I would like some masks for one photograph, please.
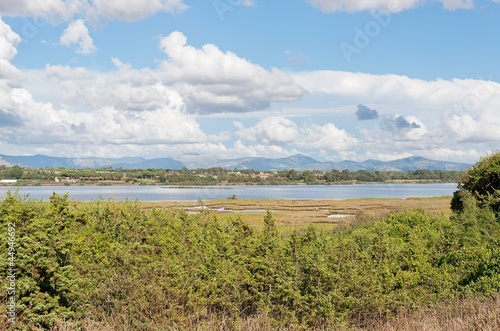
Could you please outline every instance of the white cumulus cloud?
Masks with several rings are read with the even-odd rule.
[[[446,127],[459,141],[466,142],[500,142],[500,120],[498,120],[498,115],[493,117],[487,116],[476,116],[469,114],[451,114],[446,121]]]
[[[268,117],[262,120],[256,125],[246,129],[243,124],[239,122],[234,122],[234,125],[239,129],[238,136],[242,139],[252,141],[258,141],[267,144],[275,144],[292,143],[296,141],[300,138],[299,132],[299,128],[295,122],[282,116],[271,116],[273,117]]]
[[[181,0],[92,0],[92,6],[89,11],[89,15],[100,17],[111,20],[134,21],[141,20],[161,12],[174,13],[178,13],[187,9],[189,7]]]
[[[161,63],[162,80],[166,83],[177,85],[179,90],[193,110],[202,113],[227,111],[234,112],[266,109],[273,102],[296,100],[304,94],[304,90],[286,73],[274,68],[269,71],[231,52],[223,52],[216,46],[212,44],[207,44],[198,49],[187,44],[187,38],[180,32],[174,32],[160,40],[160,47],[169,58]]]
[[[283,116],[272,116],[263,119],[253,126],[247,128],[241,123],[235,121],[235,125],[238,129],[237,136],[244,141],[257,142],[261,144],[284,145],[292,145],[310,149],[333,151],[343,151],[353,149],[358,143],[357,139],[350,136],[348,132],[343,129],[339,129],[332,123],[328,123],[324,125],[310,124],[299,125],[295,122]]]
[[[69,47],[76,44],[78,46],[76,50],[77,54],[88,55],[93,53],[97,50],[93,42],[93,39],[90,37],[88,28],[85,26],[85,22],[82,18],[73,22],[64,30],[63,34],[60,38],[59,44]]]
[[[17,47],[21,40],[20,36],[14,32],[12,30],[0,17],[0,79],[5,78],[9,78],[18,71],[11,63],[11,62],[17,54]]]
[[[40,23],[57,24],[63,21],[70,22],[76,17],[85,17],[93,21],[101,19],[128,21],[134,21],[141,20],[159,13],[163,12],[175,14],[185,10],[189,7],[181,0],[42,0],[3,0],[0,4],[0,14],[11,16],[15,16],[34,17]]]
[[[85,112],[77,112],[64,108],[58,108],[49,103],[37,102],[27,90],[15,87],[10,94],[10,98],[15,106],[17,114],[23,122],[22,127],[10,127],[0,131],[0,136],[9,141],[21,144],[35,144],[50,145],[56,143],[64,143],[70,145],[109,145],[134,144],[138,145],[196,143],[206,141],[206,135],[201,131],[195,118],[183,112],[183,101],[175,91],[166,91],[170,102],[163,107],[150,111],[139,113],[125,110],[117,109],[112,106],[105,106]]]
[[[89,5],[86,0],[22,0],[2,0],[0,3],[0,14],[8,16],[15,16],[34,17],[39,24],[54,24],[63,21],[70,21],[75,15],[84,13],[88,9]]]

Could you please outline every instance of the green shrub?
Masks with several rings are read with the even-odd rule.
[[[496,214],[500,213],[500,152],[496,152],[484,157],[465,173],[461,178],[458,184],[458,190],[454,194],[451,204],[452,209],[458,213],[463,212],[469,203],[468,199],[470,195],[477,200],[479,208],[491,208]]]

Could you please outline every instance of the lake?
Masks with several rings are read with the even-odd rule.
[[[13,187],[4,186],[0,187],[0,199],[5,198],[7,191],[15,192],[18,188],[20,196],[26,196],[32,199],[48,201],[53,192],[61,195],[68,193],[71,200],[90,201],[113,199],[117,201],[134,200],[153,202],[160,201],[191,201],[224,199],[233,196],[239,199],[273,199],[296,200],[335,200],[359,198],[398,198],[421,197],[451,196],[456,189],[456,183],[433,183],[431,184],[366,184],[344,185],[300,185],[258,186],[250,185],[206,186],[201,187],[197,186],[186,187],[182,186],[29,186]]]

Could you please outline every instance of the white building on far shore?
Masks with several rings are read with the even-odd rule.
[[[15,179],[2,179],[1,178],[0,183],[17,183],[17,180]]]

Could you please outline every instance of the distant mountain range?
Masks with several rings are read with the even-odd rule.
[[[385,162],[376,160],[367,160],[362,162],[348,161],[332,162],[334,161],[321,162],[305,155],[298,154],[289,157],[273,159],[267,158],[252,158],[252,157],[227,160],[222,160],[214,165],[229,169],[280,170],[290,169],[303,170],[318,170],[329,171],[333,169],[355,171],[361,170],[374,171],[403,171],[423,169],[434,170],[464,170],[470,167],[470,164],[432,160],[421,157],[410,157],[402,159]]]
[[[85,168],[92,168],[109,167],[127,169],[137,168],[142,169],[154,168],[179,169],[185,167],[189,169],[219,167],[230,169],[280,170],[294,169],[299,170],[318,170],[329,171],[333,169],[355,171],[361,170],[374,171],[403,171],[423,169],[434,170],[464,170],[470,167],[470,164],[444,161],[437,161],[415,156],[391,161],[366,160],[362,162],[350,161],[331,162],[333,161],[322,162],[301,154],[283,158],[248,157],[232,159],[223,159],[212,155],[186,154],[171,158],[164,158],[146,159],[139,157],[126,157],[117,159],[107,158],[76,158],[54,157],[44,155],[24,156],[9,156],[0,154],[0,163],[9,166],[18,165],[22,167],[37,168],[54,168],[59,167],[80,169]]]

